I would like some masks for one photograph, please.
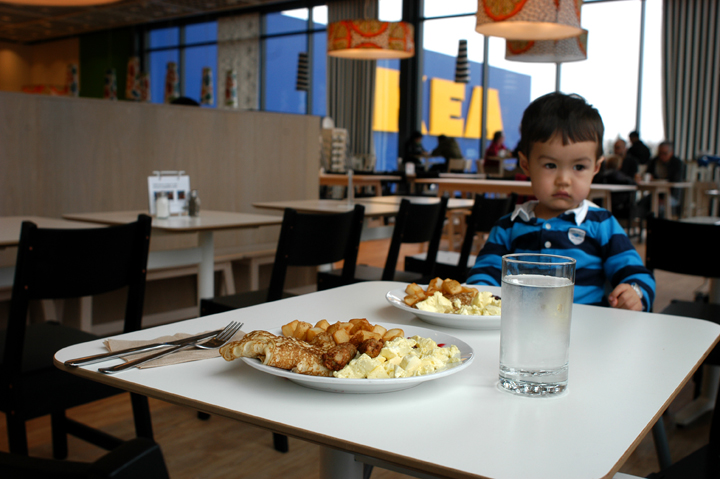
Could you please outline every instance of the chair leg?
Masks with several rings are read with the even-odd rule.
[[[207,420],[210,418],[210,414],[204,412],[198,411],[197,414],[197,418],[200,420]]]
[[[154,441],[152,425],[152,420],[149,405],[148,398],[144,396],[135,393],[131,393],[131,400],[136,433],[136,437],[143,437]]]
[[[275,449],[279,452],[285,453],[289,451],[288,439],[287,436],[275,433],[273,433],[273,444]]]
[[[9,452],[15,454],[27,456],[28,452],[27,437],[25,421],[19,418],[15,415],[9,412],[5,412],[9,447]]]
[[[652,433],[659,465],[662,470],[670,466],[672,462],[662,416],[653,424]]]
[[[65,410],[61,411],[58,411],[51,413],[51,430],[53,453],[54,459],[61,460],[66,459],[68,455],[68,446],[66,421]]]

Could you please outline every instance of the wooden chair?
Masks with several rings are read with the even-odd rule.
[[[43,322],[26,325],[30,300],[83,297],[128,288],[125,309],[124,332],[138,330],[141,326],[151,221],[147,215],[139,215],[137,221],[126,225],[103,228],[77,229],[43,229],[30,222],[22,223],[7,330],[0,332],[0,384],[4,392],[0,396],[0,408],[6,416],[10,453],[28,455],[25,421],[50,414],[54,458],[61,459],[67,457],[67,433],[109,450],[124,442],[108,434],[65,417],[66,409],[118,394],[123,391],[61,371],[52,364],[55,352],[67,346],[96,339],[92,334],[54,322]],[[152,426],[147,397],[131,394],[137,436],[152,439]]]
[[[477,193],[471,213],[468,219],[464,239],[460,252],[446,251],[438,252],[435,273],[440,277],[454,279],[461,282],[466,280],[469,270],[475,262],[475,257],[471,255],[476,234],[489,232],[499,218],[511,212],[515,205],[517,195],[513,194],[505,198],[488,198]],[[425,266],[427,256],[424,252],[413,256],[405,256],[405,271],[421,272]]]
[[[148,439],[142,438],[137,438],[124,443],[93,463],[84,463],[72,461],[64,461],[13,454],[5,452],[0,452],[0,468],[3,479],[136,479],[140,478],[169,479],[167,468],[159,445]]]
[[[352,282],[381,281],[425,282],[430,280],[435,271],[435,264],[446,215],[448,197],[444,196],[440,202],[432,204],[415,204],[406,199],[402,199],[396,219],[388,255],[383,269],[366,265],[358,265]],[[428,259],[420,272],[396,271],[401,245],[405,243],[411,244],[429,242],[426,256]],[[339,270],[318,273],[318,289],[326,289],[337,286],[345,282],[348,278]]]
[[[717,266],[720,262],[720,229],[717,225],[675,221],[656,218],[651,214],[647,218],[646,247],[646,267],[652,271],[656,269],[679,274],[713,278],[720,281],[720,271]],[[661,311],[661,314],[668,314],[692,317],[720,323],[720,306],[713,304],[673,300],[671,304]],[[704,365],[720,365],[720,348],[716,347],[705,360]],[[701,374],[695,374],[696,391],[699,391]],[[656,436],[656,449],[664,447]],[[670,462],[669,451],[666,451],[666,462]],[[688,477],[706,477],[704,476],[684,476]],[[715,434],[720,435],[720,430]]]

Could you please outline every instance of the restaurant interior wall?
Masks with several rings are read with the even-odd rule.
[[[317,198],[320,125],[320,117],[262,112],[245,112],[81,98],[56,97],[0,91],[0,111],[15,113],[0,115],[0,159],[3,165],[0,180],[0,216],[34,215],[57,218],[66,213],[101,211],[148,210],[147,178],[154,170],[184,170],[191,177],[191,187],[199,190],[203,209],[212,210],[263,213],[252,208],[252,202]],[[149,282],[145,313],[158,313],[170,306],[182,308],[192,306],[196,299],[195,277]],[[279,227],[214,233],[217,253],[249,249],[265,250],[276,245]],[[197,235],[154,235],[151,244],[152,251],[197,246]],[[16,248],[0,249],[0,267],[14,265]],[[315,282],[310,272],[299,271],[291,280],[290,287]],[[94,301],[94,309],[98,314],[112,310],[118,298]],[[235,267],[236,286],[239,291],[249,288],[247,276]],[[269,280],[269,266],[263,270],[263,281]]]
[[[50,85],[60,88],[64,87],[66,83],[67,65],[71,63],[79,64],[79,37],[66,39],[32,45],[24,45],[4,42],[0,42],[0,91],[23,91],[23,87],[30,89],[44,87],[42,91],[49,90]]]

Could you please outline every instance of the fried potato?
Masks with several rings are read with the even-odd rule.
[[[295,330],[299,322],[299,320],[295,320],[281,327],[284,336],[289,337],[293,337],[294,333]]]
[[[312,328],[312,324],[308,323],[309,322],[300,321],[295,329],[293,333],[293,337],[304,342],[307,331]]]
[[[461,293],[462,291],[462,287],[460,283],[456,280],[446,279],[442,284],[442,288],[441,292],[446,296],[449,296]]]
[[[398,328],[394,328],[394,329],[389,330],[383,335],[382,339],[387,342],[397,337],[402,337],[404,336],[404,332],[403,330]]]
[[[350,338],[350,336],[346,330],[343,329],[339,329],[333,333],[332,337],[336,344],[340,344],[344,343],[349,342]]]
[[[324,330],[327,330],[330,325],[328,321],[326,319],[322,319],[316,323],[315,327],[320,328]]]
[[[341,327],[339,328],[344,330],[350,335],[352,330],[354,326],[353,323],[347,322],[341,322],[340,326]]]
[[[422,295],[425,293],[423,289],[418,285],[415,283],[409,284],[406,288],[405,292],[409,295],[415,296]]]
[[[326,330],[330,335],[334,334],[340,327],[342,323],[338,321],[328,327]]]
[[[357,332],[351,337],[349,341],[357,346],[358,346],[369,339],[373,339],[378,340],[382,339],[382,335],[378,333],[369,331],[362,330]]]
[[[376,324],[373,328],[373,332],[380,334],[381,338],[387,331],[387,329],[382,326],[378,324]]]
[[[320,327],[313,327],[308,330],[304,339],[306,342],[311,343],[313,339],[323,332],[326,332]]]
[[[353,326],[349,332],[351,335],[357,332],[362,330],[367,331],[372,331],[373,327],[366,318],[358,318],[354,319],[351,319],[350,322]]]
[[[432,280],[429,282],[426,294],[427,296],[431,296],[433,295],[435,291],[441,291],[444,283],[442,279],[439,277],[437,277]]]

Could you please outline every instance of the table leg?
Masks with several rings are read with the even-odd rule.
[[[652,207],[655,218],[659,218],[659,203],[660,197],[659,199],[660,194],[657,188],[652,193]]]
[[[201,231],[199,234],[199,247],[201,251],[201,261],[199,265],[198,284],[198,299],[214,297],[214,239],[212,231]]]
[[[355,455],[326,447],[320,447],[320,479],[363,479],[363,463],[355,461]]]

